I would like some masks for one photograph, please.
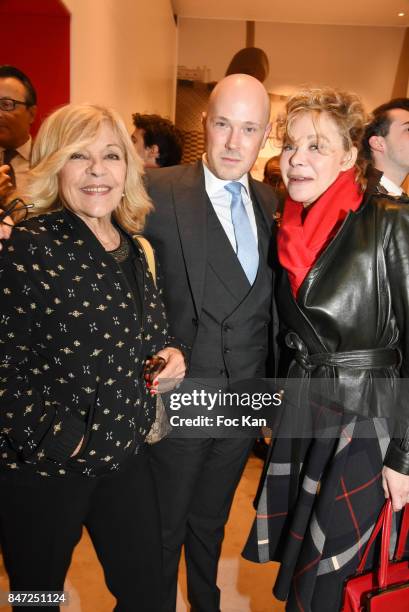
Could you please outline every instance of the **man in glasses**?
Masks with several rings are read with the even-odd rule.
[[[16,187],[20,193],[24,193],[25,181],[28,170],[31,151],[31,141],[30,130],[36,114],[36,105],[37,99],[36,92],[29,78],[17,68],[9,65],[1,65],[0,70],[0,198],[2,203],[7,202],[11,197]]]

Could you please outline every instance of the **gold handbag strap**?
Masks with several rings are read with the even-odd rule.
[[[134,235],[134,237],[142,248],[146,259],[149,270],[153,278],[156,287],[156,265],[153,248],[147,239],[139,235]]]

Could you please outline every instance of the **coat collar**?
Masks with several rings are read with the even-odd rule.
[[[266,192],[266,186],[262,183],[253,179],[249,174],[249,185],[251,197],[253,202],[259,205],[268,228],[271,230],[273,228],[274,220],[274,213],[278,205],[278,201],[273,191],[269,189],[267,197]]]
[[[63,208],[58,214],[63,221],[70,229],[72,233],[72,239],[79,245],[84,244],[92,256],[97,261],[103,261],[105,265],[114,268],[117,272],[117,266],[113,258],[104,248],[97,238],[86,224],[77,215],[66,208]],[[138,251],[145,269],[145,257],[144,252],[139,242],[134,239],[134,236],[125,230],[113,219],[112,223],[117,226],[120,231],[127,235],[133,243]]]
[[[208,236],[211,236],[217,244],[217,248],[210,248],[208,254],[208,261],[214,272],[226,289],[231,295],[236,303],[240,303],[250,291],[251,286],[229,240],[218,218],[216,213],[210,205],[208,205],[207,218]],[[259,242],[259,252],[260,250],[260,240]]]

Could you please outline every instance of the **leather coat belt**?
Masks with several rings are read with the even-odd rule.
[[[310,372],[320,366],[329,366],[359,369],[375,369],[395,366],[399,366],[401,362],[401,354],[399,349],[387,348],[378,348],[363,350],[357,350],[331,353],[329,352],[309,354],[307,347],[296,332],[288,332],[285,338],[286,345],[290,348],[295,350],[295,360],[305,371]]]

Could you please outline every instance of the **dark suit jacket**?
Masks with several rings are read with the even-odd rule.
[[[147,187],[155,207],[155,212],[149,217],[145,231],[146,237],[152,242],[163,270],[165,292],[164,292],[170,326],[173,334],[191,347],[195,337],[202,304],[208,246],[206,229],[208,204],[202,161],[192,165],[184,165],[149,171],[147,179]],[[273,226],[273,214],[277,204],[276,199],[269,186],[253,179],[249,175],[249,185],[253,203],[258,203],[269,227]]]

